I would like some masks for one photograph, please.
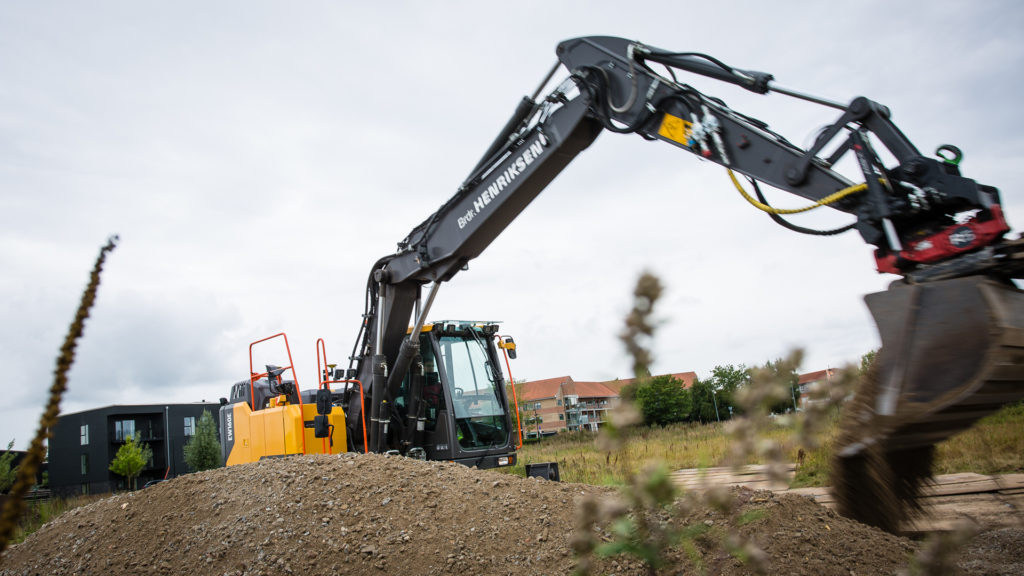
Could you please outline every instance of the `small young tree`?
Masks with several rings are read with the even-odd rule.
[[[221,446],[217,437],[216,425],[209,411],[204,410],[196,426],[196,432],[189,440],[184,447],[184,457],[187,464],[195,472],[221,467]]]
[[[5,493],[14,483],[16,479],[18,471],[18,467],[11,467],[16,454],[10,450],[15,446],[13,438],[8,445],[7,449],[0,457],[0,492]]]
[[[129,436],[119,449],[108,469],[116,474],[125,476],[131,489],[137,489],[136,479],[152,458],[152,451],[148,444],[142,443],[138,434],[134,436]]]

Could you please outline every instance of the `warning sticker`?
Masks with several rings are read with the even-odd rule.
[[[692,132],[692,123],[676,116],[666,113],[663,118],[658,134],[663,137],[683,145],[684,146],[689,146],[690,139]]]

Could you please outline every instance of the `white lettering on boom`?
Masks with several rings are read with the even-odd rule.
[[[537,138],[507,165],[506,169],[473,200],[473,208],[457,219],[459,228],[462,229],[472,221],[474,217],[487,207],[505,189],[512,185],[514,181],[520,177],[527,167],[540,158],[547,143],[547,139],[540,133]]]

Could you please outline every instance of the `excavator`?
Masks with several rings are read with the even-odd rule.
[[[517,439],[499,365],[498,349],[514,350],[514,342],[500,336],[495,322],[426,322],[439,287],[469,265],[569,163],[603,132],[630,134],[669,145],[723,167],[737,192],[783,227],[802,234],[831,235],[854,230],[873,250],[877,271],[895,278],[887,290],[865,296],[883,342],[870,375],[852,402],[837,459],[839,500],[848,515],[889,528],[900,510],[911,507],[929,471],[934,444],[972,425],[975,421],[1024,395],[1024,301],[1013,280],[1022,277],[1022,240],[1010,239],[998,189],[961,175],[962,152],[953,145],[939,146],[934,156],[924,155],[894,123],[889,108],[865,97],[839,102],[779,85],[772,74],[733,67],[705,53],[669,51],[624,38],[593,36],[565,40],[556,47],[557,62],[531,96],[526,96],[454,194],[373,266],[366,285],[365,311],[347,371],[323,371],[320,389],[308,395],[306,413],[292,424],[310,438],[302,450],[328,442],[336,448],[449,460],[485,467],[514,464]],[[764,123],[685,83],[687,74],[714,79],[759,94],[792,98],[836,111],[837,119],[820,130],[808,148],[796,145]],[[833,230],[810,229],[793,223],[785,215],[823,207],[847,214],[850,223]],[[252,378],[221,411],[254,414],[272,407],[258,403]],[[804,198],[805,207],[780,210],[765,199],[763,185]],[[283,406],[302,400],[295,390],[282,386],[278,397]],[[343,392],[323,385],[331,380],[345,383]],[[274,386],[274,367],[259,375]]]

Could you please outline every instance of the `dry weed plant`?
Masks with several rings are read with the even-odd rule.
[[[698,491],[680,493],[665,466],[646,467],[639,475],[626,474],[628,481],[618,500],[587,499],[581,503],[572,540],[578,575],[590,575],[593,556],[631,555],[643,561],[649,574],[654,575],[667,566],[671,547],[679,548],[700,573],[716,573],[728,556],[740,559],[755,574],[767,574],[770,570],[769,557],[752,539],[743,537],[737,528],[756,518],[740,515],[740,504],[733,491],[724,486],[705,485]],[[783,423],[777,419],[796,419],[797,443],[809,450],[817,448],[822,428],[826,426],[836,405],[843,401],[857,380],[857,370],[851,367],[835,372],[828,385],[814,388],[802,415],[773,416],[769,407],[789,398],[791,391],[783,375],[792,373],[801,363],[803,352],[797,349],[773,366],[766,365],[753,371],[750,384],[740,389],[736,399],[744,416],[730,420],[729,428],[733,441],[728,461],[734,468],[740,468],[754,456],[767,463],[766,472],[772,482],[787,486],[790,463],[780,442],[766,439],[766,432]],[[626,318],[625,328],[620,337],[633,361],[634,372],[639,382],[648,377],[652,356],[650,347],[655,331],[654,308],[662,289],[660,280],[649,272],[638,279],[633,295],[633,306]],[[610,416],[610,423],[598,434],[598,448],[609,453],[623,451],[626,429],[642,422],[639,409],[624,400]],[[680,527],[682,520],[701,507],[724,515],[725,523],[706,522]],[[698,538],[704,544],[713,543],[729,554],[708,555],[716,565],[706,566],[697,547]]]
[[[782,375],[796,372],[802,361],[803,351],[798,349],[790,352],[787,357],[775,363],[774,370],[767,365],[753,369],[751,377],[751,384],[738,390],[736,399],[745,416],[731,421],[728,427],[733,439],[729,464],[737,469],[754,457],[766,461],[766,474],[773,484],[789,485],[788,471],[791,465],[780,442],[764,439],[770,430],[780,425],[795,429],[794,439],[799,449],[807,453],[819,448],[823,434],[836,410],[852,391],[859,378],[859,370],[852,365],[832,371],[827,380],[811,386],[800,412],[780,415],[773,415],[768,407],[791,398],[789,384]]]
[[[628,481],[619,498],[599,501],[592,496],[581,503],[571,544],[577,562],[576,575],[590,575],[593,556],[629,555],[641,560],[652,576],[669,564],[671,548],[678,547],[701,573],[712,567],[705,566],[697,547],[697,540],[707,535],[713,525],[706,522],[680,527],[681,521],[700,506],[707,506],[728,516],[730,525],[736,525],[738,506],[729,491],[716,489],[681,495],[665,465],[647,466],[637,475],[627,474]],[[638,280],[633,295],[633,306],[626,318],[625,328],[620,337],[633,361],[634,373],[640,385],[648,376],[652,357],[650,346],[655,331],[654,308],[663,290],[660,280],[651,273],[643,273]],[[610,422],[599,434],[597,441],[600,449],[611,452],[622,450],[625,430],[642,422],[639,411],[633,404],[623,401],[610,418]],[[738,532],[730,532],[718,543],[731,555],[744,561],[755,573],[764,574],[768,571],[767,555],[751,542],[742,540]]]
[[[89,282],[83,293],[74,319],[71,324],[57,359],[48,403],[40,419],[39,427],[25,458],[19,468],[17,479],[9,494],[6,505],[0,518],[0,555],[6,549],[26,508],[24,496],[35,482],[35,475],[46,454],[45,440],[49,438],[52,427],[56,424],[61,398],[67,387],[67,374],[73,362],[78,341],[83,334],[85,322],[95,301],[101,274],[107,254],[114,249],[118,240],[118,236],[112,236],[102,248],[91,272]]]
[[[570,541],[577,562],[576,575],[590,575],[592,556],[596,554],[608,556],[623,553],[634,555],[644,561],[650,574],[654,574],[666,561],[665,554],[674,539],[666,523],[654,520],[651,516],[675,500],[675,489],[667,473],[654,473],[646,471],[638,477],[626,472],[627,483],[621,499],[599,500],[590,495],[582,501],[577,513],[576,527]],[[633,371],[639,383],[650,375],[648,369],[652,358],[649,345],[655,330],[653,315],[655,305],[663,290],[660,280],[651,273],[643,273],[638,280],[633,295],[633,305],[626,319],[625,328],[619,336],[633,360]],[[601,431],[597,439],[599,449],[610,453],[622,451],[627,430],[642,422],[641,413],[632,403],[623,402],[609,417],[609,422]],[[610,526],[614,535],[613,539],[603,541],[599,539],[604,526]]]

